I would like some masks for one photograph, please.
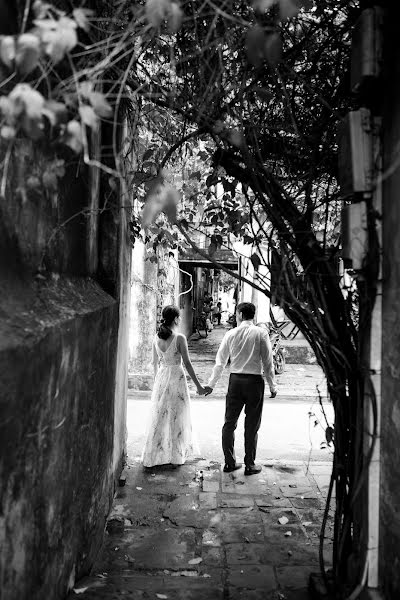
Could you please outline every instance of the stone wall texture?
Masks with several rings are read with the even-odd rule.
[[[124,459],[125,433],[127,318],[129,303],[129,279],[130,257],[126,237],[126,214],[118,208],[118,196],[108,203],[113,209],[86,218],[84,211],[92,202],[88,181],[94,178],[73,156],[68,156],[69,167],[57,195],[25,190],[24,184],[32,169],[43,157],[29,144],[20,144],[11,157],[6,195],[0,199],[0,393],[0,595],[5,600],[61,600],[80,576],[88,572],[100,547],[117,477]],[[97,174],[100,193],[97,200],[102,208],[100,179]]]
[[[385,40],[387,47],[384,78],[385,89],[381,92],[385,102],[383,122],[383,136],[384,156],[383,171],[391,174],[384,180],[383,195],[383,350],[382,363],[382,409],[381,454],[380,567],[380,577],[385,598],[394,599],[400,598],[400,521],[399,517],[400,495],[400,314],[399,306],[400,290],[400,172],[398,160],[398,147],[400,136],[400,42],[396,25],[400,16],[400,7],[394,2],[389,10]]]

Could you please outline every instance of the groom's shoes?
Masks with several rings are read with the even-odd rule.
[[[258,465],[253,464],[245,467],[244,475],[251,475],[259,473],[262,471],[262,467]]]
[[[236,463],[233,465],[225,464],[223,470],[225,473],[229,473],[239,469],[243,466],[242,465],[241,463]]]

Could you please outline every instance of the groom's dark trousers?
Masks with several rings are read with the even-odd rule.
[[[250,466],[254,465],[256,452],[258,433],[261,422],[264,392],[264,380],[261,375],[243,374],[233,374],[230,375],[226,403],[225,422],[222,431],[222,445],[225,458],[225,464],[230,465],[234,465],[236,461],[234,448],[235,430],[237,426],[237,421],[244,406],[245,408],[245,454],[244,461],[246,466]]]

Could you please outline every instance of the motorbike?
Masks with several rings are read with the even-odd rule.
[[[275,326],[271,323],[257,323],[257,325],[268,330],[271,342],[275,374],[279,375],[283,373],[285,368],[286,362],[285,356],[286,350],[281,346],[282,331],[287,324],[286,321]],[[227,321],[229,325],[233,328],[237,326],[236,314],[230,314]]]
[[[237,322],[236,315],[235,313],[231,314],[230,314],[227,320],[227,323],[233,328],[237,326]]]
[[[272,323],[267,324],[265,323],[258,323],[257,325],[264,328],[268,330],[271,342],[274,367],[275,374],[279,375],[283,373],[285,368],[286,362],[285,356],[286,350],[282,347],[281,343],[282,335],[282,331],[286,325],[286,321],[276,325],[275,327]]]

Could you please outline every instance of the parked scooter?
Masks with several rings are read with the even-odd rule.
[[[233,314],[229,314],[229,316],[227,320],[227,323],[233,328],[237,326],[237,322],[236,315],[234,312]]]
[[[272,323],[265,323],[261,322],[256,325],[267,329],[271,342],[274,365],[275,374],[279,375],[283,373],[286,365],[285,355],[286,351],[281,345],[282,331],[287,324],[287,322],[282,322],[275,327]],[[233,328],[237,326],[237,322],[235,313],[229,315],[227,322]]]
[[[283,328],[286,326],[287,322],[283,322],[275,327],[272,323],[259,323],[256,325],[264,328],[268,330],[271,342],[274,365],[275,374],[279,375],[283,373],[285,368],[286,361],[285,356],[286,350],[281,346],[282,332]]]

